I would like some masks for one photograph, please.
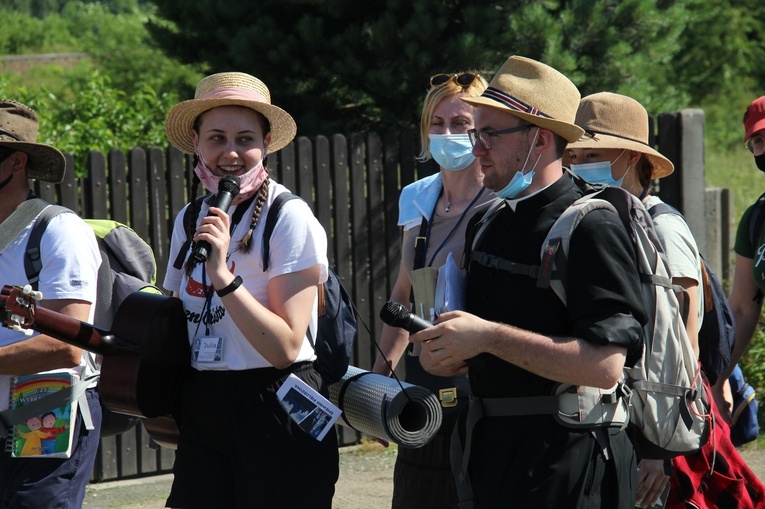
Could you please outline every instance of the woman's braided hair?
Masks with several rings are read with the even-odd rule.
[[[267,157],[263,157],[263,164],[267,177],[259,188],[248,232],[244,236],[239,242],[237,248],[245,253],[249,253],[252,248],[252,234],[258,223],[261,212],[268,197],[269,191],[269,171],[267,165]],[[201,182],[195,172],[190,185],[189,195],[191,199],[188,206],[191,208],[191,213],[185,215],[184,230],[187,239],[193,238],[196,230],[196,224],[199,212],[197,205],[196,195]],[[255,112],[261,121],[263,136],[270,132],[270,123],[267,118],[258,112]],[[189,256],[186,261],[185,266],[186,275],[190,275],[193,270],[195,264],[193,256]],[[196,118],[193,128],[198,134],[204,112]],[[195,168],[199,162],[199,157],[195,154],[193,157],[193,164]],[[194,251],[191,248],[190,253]]]

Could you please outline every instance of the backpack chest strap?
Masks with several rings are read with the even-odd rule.
[[[550,279],[558,279],[558,271],[554,270],[551,272],[545,272],[546,277],[541,278],[542,271],[542,267],[538,265],[525,264],[509,260],[489,253],[478,251],[474,251],[471,255],[471,260],[482,266],[495,270],[501,270],[513,274],[527,276],[537,280],[537,288],[548,288]]]

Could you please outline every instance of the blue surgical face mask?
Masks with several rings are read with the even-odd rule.
[[[625,172],[623,176],[617,180],[613,179],[612,168],[612,162],[608,161],[582,164],[571,164],[570,167],[572,172],[581,177],[588,182],[594,184],[602,184],[615,187],[621,187],[624,177],[629,173],[630,167]],[[625,149],[614,161],[614,164],[626,151]]]
[[[430,141],[429,146],[430,153],[436,162],[443,168],[450,171],[456,171],[464,169],[474,162],[475,158],[472,154],[473,147],[467,134],[429,134]]]
[[[506,186],[495,194],[502,199],[513,199],[528,188],[532,182],[535,174],[535,168],[541,156],[539,156],[534,164],[534,167],[527,173],[523,173],[527,164],[532,150],[538,137],[539,129],[537,129],[534,139],[529,148],[529,152],[528,153],[522,169],[517,172]]]
[[[571,164],[570,167],[573,173],[581,177],[588,182],[594,184],[603,184],[611,186],[617,185],[612,176],[611,165],[610,161],[601,161],[601,162],[581,164]]]

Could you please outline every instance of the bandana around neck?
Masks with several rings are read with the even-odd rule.
[[[239,177],[240,181],[240,190],[233,202],[235,204],[241,203],[251,197],[261,186],[268,176],[261,160],[257,165]],[[208,191],[214,194],[218,194],[218,185],[222,177],[214,175],[204,161],[201,155],[198,154],[199,161],[197,165],[194,169],[195,173]]]

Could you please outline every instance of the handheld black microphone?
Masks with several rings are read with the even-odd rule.
[[[237,177],[230,175],[225,175],[220,180],[218,186],[218,192],[211,206],[227,211],[233,200],[239,192],[240,187],[240,183]],[[211,248],[209,242],[204,241],[200,241],[196,243],[193,253],[194,261],[201,263],[206,262]],[[208,212],[208,216],[213,215]]]
[[[380,318],[387,324],[394,327],[402,328],[413,334],[433,326],[433,324],[412,313],[403,305],[396,302],[388,301],[383,307],[380,312]]]

